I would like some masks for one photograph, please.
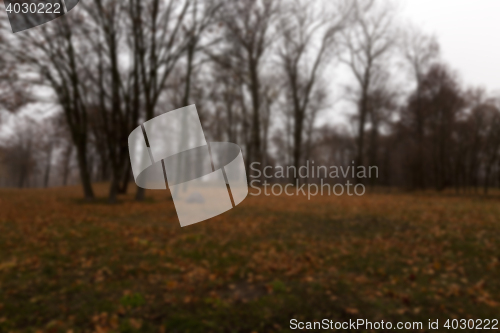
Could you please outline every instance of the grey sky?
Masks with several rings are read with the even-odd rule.
[[[482,86],[491,92],[500,92],[500,41],[497,37],[500,30],[500,0],[401,0],[401,15],[410,18],[412,22],[426,32],[435,34],[441,45],[443,59],[459,72],[466,85]]]
[[[500,93],[500,67],[498,63],[500,56],[500,40],[495,36],[500,30],[500,0],[394,0],[398,5],[401,24],[410,21],[425,32],[434,34],[440,42],[443,60],[459,73],[465,86],[482,86],[490,92]],[[326,122],[333,123],[346,123],[346,115],[353,112],[353,104],[342,100],[342,89],[339,84],[351,82],[352,78],[349,72],[337,66],[336,70],[332,72],[330,77],[332,88],[332,101],[338,101],[335,105],[322,113],[319,118],[319,125]],[[0,19],[8,19],[2,9]]]
[[[436,35],[441,47],[441,58],[454,70],[458,73],[465,87],[483,87],[490,93],[500,95],[500,41],[496,36],[500,30],[500,0],[394,0],[397,10],[397,20],[403,28],[408,23],[416,27],[426,33]],[[352,74],[343,66],[337,66],[331,76],[332,101],[338,101],[335,105],[321,113],[318,118],[318,126],[326,123],[353,126],[348,119],[355,111],[355,106],[341,97],[344,93],[341,86],[353,82]],[[410,88],[409,77],[402,72],[398,72],[393,79]]]

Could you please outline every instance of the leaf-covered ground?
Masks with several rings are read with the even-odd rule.
[[[500,317],[500,197],[427,193],[415,194],[373,194],[362,197],[317,197],[310,201],[302,197],[248,197],[240,206],[216,218],[185,228],[179,226],[173,204],[164,192],[148,192],[149,199],[144,203],[135,203],[131,194],[113,206],[100,199],[93,203],[82,202],[80,189],[76,187],[47,190],[0,190],[0,332],[264,332],[289,330],[290,318],[306,321],[327,319],[342,320],[360,318],[376,321],[423,321],[454,318],[494,319]],[[99,196],[105,197],[106,186],[97,186]]]

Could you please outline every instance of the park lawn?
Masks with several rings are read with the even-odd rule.
[[[102,199],[92,203],[82,201],[79,187],[43,190],[22,190],[0,189],[0,332],[265,332],[290,330],[290,320],[309,321],[328,319],[339,321],[361,318],[373,321],[420,321],[427,325],[428,320],[465,319],[500,319],[500,195],[481,196],[428,193],[411,194],[398,192],[371,194],[360,197],[316,197],[308,201],[306,197],[249,197],[238,207],[218,217],[184,228],[180,227],[173,204],[166,191],[148,192],[148,200],[143,203],[133,202],[133,192],[121,198],[119,203],[112,205]],[[106,194],[106,184],[97,184],[96,193],[103,198]]]

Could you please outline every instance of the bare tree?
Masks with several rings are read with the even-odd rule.
[[[11,40],[7,38],[8,34],[0,34],[0,63],[2,64],[0,67],[0,124],[2,121],[2,112],[16,112],[22,107],[33,101],[30,91],[23,83],[20,77],[20,73],[18,70],[18,63],[19,61],[13,53],[8,51]],[[5,31],[9,28],[6,26],[7,22],[0,22],[0,31]]]
[[[167,80],[175,68],[178,61],[185,52],[189,39],[185,38],[182,26],[192,2],[188,0],[177,1],[173,0],[166,1],[154,0],[146,2],[139,0],[129,0],[129,12],[131,23],[131,31],[133,50],[133,57],[137,64],[136,70],[140,75],[140,85],[135,85],[136,93],[141,92],[143,99],[141,106],[145,113],[141,116],[141,120],[149,120],[154,117],[159,99],[166,87]],[[139,201],[144,199],[145,191],[139,187],[136,196]]]
[[[226,70],[239,77],[247,89],[251,102],[251,112],[247,112],[247,107],[242,105],[244,115],[250,119],[250,139],[246,147],[246,157],[247,169],[250,162],[262,162],[263,157],[262,146],[261,114],[262,110],[262,80],[263,60],[276,38],[272,27],[279,12],[280,4],[279,0],[238,1],[224,0],[224,6],[218,17],[223,27],[223,37],[229,42],[222,46],[219,52],[210,52],[211,58],[221,64]],[[245,98],[246,92],[240,95],[242,99]]]
[[[347,51],[342,60],[351,70],[357,82],[356,96],[358,128],[357,131],[357,148],[356,165],[364,165],[365,135],[365,128],[368,119],[370,90],[373,88],[373,82],[376,81],[388,53],[396,41],[396,35],[394,31],[394,10],[390,3],[387,3],[383,6],[377,6],[375,1],[371,0],[356,0],[354,10],[355,22],[351,29],[347,29],[343,31],[343,43]]]
[[[325,8],[316,8],[309,3],[296,0],[291,5],[288,12],[283,16],[280,26],[282,41],[280,48],[279,55],[286,78],[287,96],[292,102],[293,138],[293,163],[297,169],[301,162],[303,146],[303,139],[305,132],[305,122],[307,118],[307,112],[315,112],[310,108],[311,100],[317,87],[317,82],[320,78],[319,72],[324,69],[325,65],[332,60],[335,43],[338,35],[350,23],[352,8],[351,3],[344,1],[335,1],[333,6]]]
[[[94,195],[91,183],[87,154],[88,137],[86,80],[83,74],[88,61],[84,56],[87,52],[77,35],[82,30],[82,17],[75,15],[67,15],[48,25],[44,25],[36,29],[26,31],[15,39],[11,39],[7,47],[1,52],[10,52],[17,60],[18,71],[25,73],[25,77],[31,77],[26,72],[37,78],[29,82],[23,81],[24,84],[50,87],[55,95],[57,103],[63,111],[70,131],[72,140],[76,148],[81,181],[85,198],[92,199]],[[31,52],[26,52],[27,48]]]
[[[221,0],[206,0],[200,3],[200,0],[194,0],[194,1],[190,9],[190,15],[188,15],[188,25],[186,28],[185,26],[187,43],[185,55],[186,55],[186,67],[184,89],[183,99],[181,107],[189,105],[190,94],[191,90],[191,82],[193,71],[197,65],[195,57],[197,52],[202,49],[209,47],[212,44],[217,43],[217,40],[208,42],[208,45],[200,45],[205,33],[215,22],[215,16],[222,6]]]
[[[86,68],[86,75],[93,84],[89,87],[90,97],[88,108],[89,116],[93,126],[95,138],[102,142],[98,142],[98,147],[107,153],[106,159],[111,168],[111,181],[109,193],[110,202],[116,201],[122,182],[128,183],[130,172],[128,160],[127,136],[137,126],[139,118],[139,97],[135,92],[140,79],[135,58],[127,59],[119,55],[121,51],[129,55],[131,49],[128,36],[130,24],[128,18],[127,5],[121,2],[96,0],[83,6],[86,11],[88,28],[92,33],[84,35],[88,44],[96,54],[94,58],[94,66]]]

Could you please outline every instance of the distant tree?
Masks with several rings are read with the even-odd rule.
[[[500,162],[500,111],[497,105],[492,103],[484,105],[478,110],[476,108],[476,112],[480,112],[484,114],[484,125],[480,132],[484,143],[484,158],[483,162],[484,168],[484,177],[483,186],[484,194],[487,194],[491,183],[495,180],[492,179],[493,172],[497,167]]]
[[[368,118],[370,125],[367,135],[368,139],[368,147],[367,160],[370,166],[375,166],[380,167],[381,157],[383,149],[381,142],[382,131],[385,127],[386,133],[389,130],[393,117],[399,107],[397,100],[399,93],[396,88],[389,86],[385,78],[372,85],[375,87],[369,92],[368,99]],[[370,184],[375,185],[378,181],[378,179],[370,178]]]
[[[434,187],[438,190],[442,190],[452,184],[453,156],[451,153],[453,148],[453,134],[456,129],[457,122],[466,104],[460,87],[454,74],[445,66],[439,64],[432,66],[422,81],[422,86],[421,99],[418,103],[426,112],[424,115],[424,131],[426,134],[426,145],[429,156],[430,165],[427,174],[432,175]],[[414,98],[412,107],[416,107],[417,102]]]
[[[423,157],[425,148],[424,141],[424,111],[421,104],[422,96],[422,86],[425,75],[431,66],[438,61],[439,53],[439,45],[435,37],[423,34],[417,29],[413,27],[409,27],[407,31],[403,34],[402,42],[401,44],[404,57],[410,69],[411,75],[416,85],[413,106],[405,116],[413,134],[413,140],[411,152],[412,188],[422,189],[425,185],[424,176],[424,159]]]

